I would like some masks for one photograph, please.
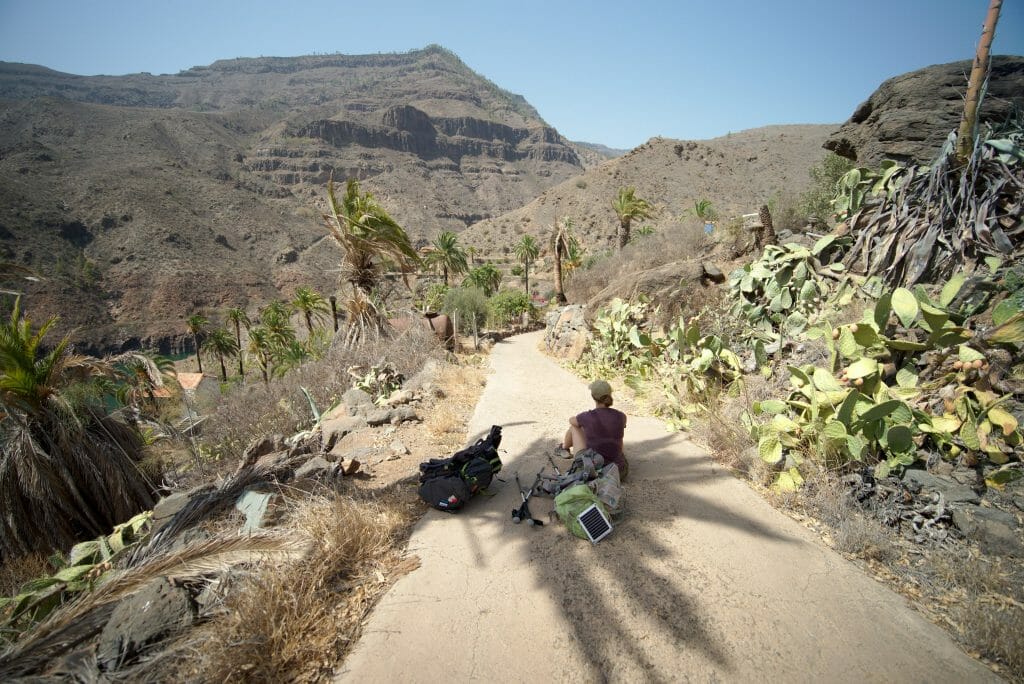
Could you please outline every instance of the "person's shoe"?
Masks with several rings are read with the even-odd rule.
[[[559,445],[553,449],[552,455],[557,458],[568,459],[573,458],[573,454],[563,446]]]

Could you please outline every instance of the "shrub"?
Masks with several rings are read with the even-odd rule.
[[[444,312],[449,314],[458,328],[469,328],[475,318],[478,329],[484,326],[488,312],[488,299],[482,290],[476,287],[465,286],[452,289],[446,294],[442,308]]]
[[[834,213],[831,202],[836,197],[836,184],[845,174],[853,168],[853,162],[830,152],[823,158],[821,162],[808,170],[813,185],[801,196],[798,207],[805,218],[812,215],[827,223]]]
[[[494,296],[488,301],[491,324],[497,327],[505,327],[517,320],[525,312],[534,313],[534,308],[527,294],[521,290],[505,289]]]

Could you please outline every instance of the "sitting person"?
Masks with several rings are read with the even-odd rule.
[[[627,419],[624,413],[611,407],[613,402],[611,385],[603,380],[596,380],[588,386],[595,403],[595,408],[571,417],[569,421],[570,426],[558,450],[560,457],[569,458],[573,457],[572,449],[580,450],[590,448],[602,455],[606,464],[615,463],[618,467],[620,478],[624,482],[628,474],[628,464],[623,453],[623,440]]]

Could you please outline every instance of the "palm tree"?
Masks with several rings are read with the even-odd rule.
[[[233,324],[235,332],[235,338],[238,349],[242,349],[240,330],[243,325],[247,331],[251,328],[251,322],[244,310],[239,307],[234,307],[227,310],[227,320]],[[238,358],[240,375],[244,382],[244,368],[243,355],[239,353]]]
[[[270,346],[285,346],[293,341],[297,337],[290,321],[292,310],[289,304],[280,300],[274,300],[261,309],[259,313],[261,326],[267,331]]]
[[[381,331],[385,323],[378,307],[374,304],[371,295],[380,277],[385,259],[401,270],[408,287],[407,274],[420,264],[420,260],[404,229],[389,216],[370,193],[360,193],[358,181],[352,178],[347,181],[344,195],[340,199],[335,197],[333,178],[328,183],[329,213],[324,215],[328,230],[344,251],[341,270],[342,278],[352,286],[352,295],[347,305],[349,327],[348,340],[351,344],[371,330]]]
[[[188,318],[187,323],[190,332],[193,336],[194,340],[199,373],[203,373],[200,352],[201,345],[200,342],[200,335],[205,332],[206,327],[210,321],[200,314],[196,314]]]
[[[490,297],[499,289],[502,277],[501,273],[496,267],[491,264],[483,264],[469,272],[463,282],[474,286],[482,290],[485,296]]]
[[[514,246],[514,253],[516,257],[524,266],[525,287],[528,295],[530,291],[529,286],[529,271],[530,263],[536,260],[539,254],[539,246],[533,236],[529,235],[524,235],[519,243]]]
[[[466,251],[469,258],[469,267],[475,267],[476,257],[479,252],[478,248],[472,245],[467,247]]]
[[[294,339],[290,344],[275,349],[273,355],[274,364],[273,373],[275,376],[282,377],[289,371],[300,366],[311,357],[310,352],[306,345]]]
[[[648,219],[653,217],[653,208],[646,200],[636,197],[634,187],[630,186],[620,189],[611,204],[619,220],[620,224],[617,231],[618,247],[621,251],[630,240],[630,227],[633,220],[640,219]]]
[[[255,326],[249,330],[249,338],[247,351],[252,355],[261,370],[263,377],[265,383],[269,383],[269,378],[271,370],[271,364],[273,344],[272,344],[270,331],[266,328],[262,326]]]
[[[117,391],[117,400],[122,404],[140,409],[147,401],[151,409],[156,409],[156,389],[163,386],[165,378],[174,377],[174,366],[171,360],[158,355],[149,355],[137,352],[128,352],[106,360],[120,370],[120,385]]]
[[[442,271],[445,285],[449,285],[449,273],[453,276],[461,275],[469,271],[466,252],[462,250],[458,243],[457,235],[451,231],[442,231],[432,244],[432,248],[425,258],[426,265],[436,268],[440,267]]]
[[[107,408],[116,368],[110,363],[71,353],[67,337],[47,351],[41,341],[57,319],[51,318],[37,330],[21,316],[20,303],[16,300],[9,320],[0,324],[0,441],[3,451],[0,461],[0,498],[4,509],[0,521],[0,556],[6,559],[33,551],[64,549],[84,537],[96,537],[140,511],[153,507],[152,488],[137,466],[143,444],[139,432]]]
[[[311,336],[313,332],[313,321],[320,323],[326,321],[329,315],[330,307],[326,299],[321,295],[310,288],[301,287],[296,290],[294,298],[291,303],[291,307],[302,314],[307,328],[307,332]]]
[[[567,303],[563,285],[563,263],[571,253],[576,261],[580,259],[578,242],[572,231],[572,219],[566,218],[560,223],[556,223],[550,242],[550,246],[554,259],[555,289],[556,301],[561,304]]]
[[[219,328],[210,332],[204,343],[204,349],[216,355],[219,361],[222,373],[222,379],[225,383],[227,379],[225,361],[225,357],[232,357],[240,354],[240,347],[227,329]]]

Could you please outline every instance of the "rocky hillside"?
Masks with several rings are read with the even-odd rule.
[[[868,167],[877,167],[883,159],[928,164],[935,158],[950,132],[958,127],[963,111],[963,104],[972,63],[968,60],[929,67],[897,76],[884,82],[865,102],[858,106],[851,117],[825,144],[826,148]],[[993,58],[987,93],[980,112],[980,120],[996,125],[1006,120],[1014,110],[1024,111],[1024,57],[997,56]]]
[[[657,218],[642,222],[660,230],[678,223],[702,199],[710,200],[724,226],[733,217],[752,212],[775,197],[794,196],[809,184],[808,169],[825,155],[822,145],[835,125],[789,125],[752,129],[709,140],[691,141],[655,138],[624,155],[550,188],[526,206],[501,216],[478,222],[463,234],[463,240],[487,254],[508,251],[523,233],[547,238],[556,219],[571,217],[587,251],[592,253],[610,246],[618,223],[610,203],[618,188],[635,185],[638,195],[658,207]]]
[[[253,306],[303,283],[326,290],[334,286],[337,248],[325,239],[318,215],[328,177],[359,177],[418,242],[524,205],[543,190],[584,170],[577,148],[558,135],[522,97],[507,93],[469,69],[453,54],[439,47],[399,54],[225,60],[172,75],[74,76],[31,65],[0,64],[0,258],[33,267],[45,280],[29,289],[25,303],[35,318],[60,313],[63,331],[76,326],[86,347],[105,350],[155,343],[170,352],[188,314],[236,305]]]

